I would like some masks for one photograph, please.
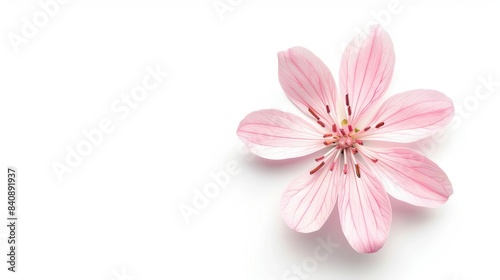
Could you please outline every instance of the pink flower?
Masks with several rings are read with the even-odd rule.
[[[293,114],[272,109],[256,111],[246,116],[239,125],[237,133],[253,153],[267,159],[283,159],[301,157],[322,150],[325,154],[315,159],[316,163],[309,171],[295,179],[284,192],[281,201],[282,216],[289,227],[299,232],[312,232],[321,228],[337,203],[343,232],[351,246],[358,252],[371,253],[379,250],[387,238],[392,218],[392,212],[388,194],[395,198],[417,206],[435,207],[445,203],[453,191],[449,179],[443,170],[425,156],[414,150],[390,143],[409,143],[432,135],[450,122],[454,114],[453,102],[447,97],[436,90],[416,89],[397,94],[382,100],[392,78],[395,59],[392,41],[387,33],[379,26],[372,26],[368,36],[353,39],[347,47],[342,58],[340,70],[340,84],[338,92],[331,73],[324,63],[310,51],[300,46],[278,53],[279,69],[279,80],[283,89],[291,101],[308,116],[310,120],[305,120]]]

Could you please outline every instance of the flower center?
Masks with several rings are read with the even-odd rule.
[[[344,119],[341,123],[343,127],[337,130],[337,126],[335,123],[332,127],[332,133],[327,133],[322,136],[326,139],[324,142],[325,146],[333,145],[340,150],[349,149],[355,154],[357,153],[356,144],[363,145],[362,140],[356,138],[356,134],[360,131],[356,127],[354,130],[351,124],[347,125],[347,120]]]
[[[322,168],[326,163],[328,170],[333,171],[335,165],[343,164],[342,171],[344,174],[348,174],[348,170],[353,170],[359,179],[361,176],[360,166],[357,161],[362,157],[364,161],[368,160],[374,163],[378,161],[373,153],[369,150],[363,147],[363,142],[361,139],[366,132],[372,128],[370,125],[361,130],[350,125],[347,119],[344,119],[339,125],[336,123],[332,123],[331,132],[328,132],[323,135],[324,141],[324,145],[333,147],[326,153],[314,160],[320,164],[310,171],[311,175],[315,173]],[[315,111],[311,108],[308,108],[310,113],[321,127],[330,130]],[[351,112],[348,95],[346,95],[346,106],[348,115],[350,116]],[[384,121],[374,124],[374,129],[378,129],[385,125]],[[330,114],[330,109],[328,105],[326,105],[326,113]]]
[[[344,149],[352,146],[355,141],[352,136],[341,136],[337,141],[337,148],[340,149]]]

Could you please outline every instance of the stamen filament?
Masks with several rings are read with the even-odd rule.
[[[343,173],[346,174],[347,174],[347,156],[345,152],[343,152],[344,158],[344,162]]]
[[[362,153],[359,154],[363,156],[367,159],[375,163],[379,160],[376,158],[376,154],[371,151],[363,146],[357,146],[358,150]]]
[[[333,148],[331,149],[326,153],[324,155],[325,158],[328,158],[332,153],[337,152],[338,154],[338,150],[337,149],[333,149]]]
[[[332,171],[333,171],[335,163],[335,160],[334,163],[333,161],[329,170]]]
[[[341,153],[340,153],[338,149],[331,149],[326,155],[325,153],[325,157],[328,157],[330,153],[335,152],[336,152],[335,156],[330,167],[330,171],[333,171],[334,166],[338,159]]]

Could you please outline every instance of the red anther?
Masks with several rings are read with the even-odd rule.
[[[359,164],[355,164],[356,172],[357,177],[360,178],[360,171]]]
[[[329,105],[326,105],[326,109],[327,113],[330,113],[330,110]]]
[[[356,141],[359,145],[363,145],[363,141],[359,139],[356,139]]]
[[[347,174],[347,164],[344,164],[343,171],[344,174]]]
[[[352,107],[348,106],[348,115],[350,116],[352,112],[351,113],[351,108]]]
[[[341,128],[340,131],[344,137],[345,135],[346,137],[346,134],[343,128]]]
[[[346,107],[347,106],[349,106],[349,98],[347,93],[345,96]]]
[[[315,161],[318,162],[324,159],[324,156],[321,156],[317,158],[316,157]]]
[[[328,146],[333,143],[331,140],[326,140],[328,141],[324,141],[324,145],[327,146]]]
[[[334,123],[332,126],[332,130],[334,133],[337,132],[337,125]]]
[[[379,128],[383,126],[384,124],[384,122],[381,122],[377,124],[376,127],[377,128]]]
[[[334,135],[330,133],[326,133],[328,134],[324,134],[323,137],[324,138],[332,137]]]
[[[353,129],[352,125],[348,125],[349,132],[352,132],[353,130]]]
[[[320,119],[316,113],[312,108],[308,108],[308,110],[318,121]]]
[[[325,125],[322,121],[318,120],[317,123],[323,127],[325,127]]]
[[[331,165],[331,166],[329,170],[332,171],[333,171],[335,162],[334,161]]]
[[[364,128],[364,131],[367,131],[372,127],[368,126]]]
[[[375,158],[371,158],[371,161],[375,163],[379,160]]]
[[[325,163],[324,161],[312,170],[310,172],[311,175],[318,171]]]
[[[353,154],[357,154],[358,152],[359,151],[355,148],[352,148],[351,150]]]

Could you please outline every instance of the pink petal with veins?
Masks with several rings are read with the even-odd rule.
[[[241,121],[237,131],[237,134],[253,153],[261,157],[272,159],[283,159],[299,157],[310,154],[325,147],[321,132],[318,125],[314,125],[295,115],[272,109],[267,109],[253,112],[248,115]]]
[[[294,47],[278,53],[278,70],[279,80],[283,89],[291,101],[300,109],[305,113],[317,120],[316,116],[331,127],[335,118],[336,102],[336,86],[332,74],[326,65],[316,56],[310,51],[301,47]],[[314,113],[310,113],[310,109],[314,111]]]
[[[388,148],[389,149],[375,148],[369,149],[374,152],[378,161],[377,163],[372,165],[374,171],[376,171],[382,181],[387,192],[396,199],[401,200],[414,205],[426,207],[436,207],[445,203],[453,192],[451,184],[445,172],[436,164],[423,155],[410,149],[402,147]]]
[[[454,113],[454,109],[452,100],[443,94],[434,90],[419,89],[409,91],[392,96],[385,101],[372,119],[373,124],[384,122],[383,126],[377,129],[372,129],[363,135],[363,140],[380,140],[394,142],[411,142],[419,140],[429,136],[442,129],[453,119]]]
[[[337,190],[340,185],[340,180],[341,168],[335,168],[330,172],[331,162],[327,162],[320,170],[311,175],[309,172],[295,179],[288,187],[283,194],[281,201],[281,209],[283,217],[288,226],[297,231],[305,233],[315,231],[322,227],[334,208],[337,198]]]
[[[340,93],[344,95],[348,94],[349,104],[351,108],[352,115],[348,118],[351,123],[357,124],[360,117],[368,111],[373,104],[377,102],[386,91],[392,78],[395,61],[395,56],[392,42],[389,36],[378,24],[370,28],[369,35],[365,38],[362,34],[351,41],[346,48],[343,55],[340,68]]]
[[[348,158],[348,171],[340,188],[338,199],[338,206],[341,225],[345,236],[352,247],[357,251],[361,253],[372,253],[378,251],[383,245],[388,235],[392,218],[391,206],[388,196],[381,183],[363,164],[359,163],[360,173],[360,177],[356,176],[352,159]]]

